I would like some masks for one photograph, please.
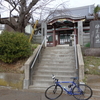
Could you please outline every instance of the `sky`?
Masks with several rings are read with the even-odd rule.
[[[54,9],[56,9],[56,8],[58,9],[61,8],[61,7],[64,8],[64,7],[69,9],[70,8],[82,7],[82,6],[95,5],[95,6],[99,4],[100,5],[100,0],[55,0],[49,4],[49,6],[47,6]],[[43,14],[43,18],[45,18],[44,15],[46,16],[46,14]],[[63,6],[61,4],[63,4]],[[65,6],[63,7],[63,6]]]
[[[71,8],[83,6],[95,4],[95,6],[99,4],[100,4],[100,0],[56,0],[56,3],[60,3],[59,4],[66,1],[66,3],[69,9],[70,8]]]
[[[100,4],[100,0],[56,0],[50,4],[51,9],[53,5],[53,7],[57,7],[57,5],[59,5],[63,3],[66,8],[71,8],[85,6],[95,4],[95,6],[99,4]],[[5,17],[9,16],[9,13],[5,12],[4,11],[1,15],[1,17]]]

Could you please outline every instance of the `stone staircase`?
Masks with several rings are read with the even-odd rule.
[[[74,77],[76,76],[75,63],[74,48],[75,47],[67,46],[58,46],[56,47],[46,47],[46,48],[42,54],[42,56],[41,60],[38,65],[34,70],[33,79],[33,83],[30,87],[29,85],[29,89],[33,89],[37,91],[39,90],[40,91],[45,91],[47,87],[48,87],[53,84],[54,84],[52,79],[51,77],[53,73],[59,80],[60,81],[71,81],[70,77]]]

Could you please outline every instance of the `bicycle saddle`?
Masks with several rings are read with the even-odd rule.
[[[77,77],[72,77],[69,79],[77,80],[79,78]]]

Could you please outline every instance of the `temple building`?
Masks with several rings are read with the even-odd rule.
[[[93,5],[89,5],[87,6],[80,7],[74,8],[72,8],[61,10],[52,11],[50,16],[48,17],[47,22],[47,36],[48,40],[47,42],[48,46],[53,46],[60,45],[69,44],[70,42],[70,37],[72,34],[76,34],[76,43],[81,43],[79,44],[84,45],[88,42],[89,42],[89,39],[87,39],[85,44],[84,43],[84,39],[82,43],[80,42],[83,36],[83,34],[87,34],[89,37],[90,31],[89,33],[90,28],[90,24],[91,20],[94,20],[94,10],[95,6]]]

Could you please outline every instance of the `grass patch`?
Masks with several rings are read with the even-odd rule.
[[[32,50],[34,51],[37,47],[39,44],[32,44]]]
[[[100,57],[88,56],[83,56],[85,67],[85,74],[98,75],[100,75],[100,67],[99,69],[100,63]]]

